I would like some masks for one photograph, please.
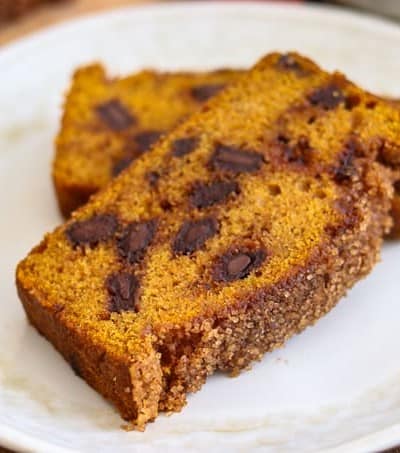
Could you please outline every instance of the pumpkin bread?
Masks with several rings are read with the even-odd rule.
[[[77,374],[116,406],[122,416],[140,430],[161,411],[178,411],[185,405],[187,393],[197,391],[209,375],[218,370],[236,374],[319,319],[333,307],[352,285],[368,274],[378,259],[383,235],[392,226],[389,213],[393,188],[393,173],[377,158],[385,143],[400,146],[400,113],[386,102],[362,91],[338,73],[328,74],[299,54],[269,55],[206,104],[140,157],[84,206],[73,213],[70,220],[45,237],[18,266],[16,278],[19,295],[31,323],[59,350]]]

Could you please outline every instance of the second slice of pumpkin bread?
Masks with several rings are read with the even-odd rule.
[[[364,92],[339,74],[328,74],[307,59],[296,54],[271,54],[162,140],[148,153],[143,155],[63,225],[50,234],[17,266],[17,287],[29,320],[60,351],[79,375],[115,405],[123,416],[140,429],[162,411],[179,411],[185,403],[187,393],[197,390],[216,369],[236,373],[314,322],[330,310],[354,283],[369,273],[378,258],[383,235],[390,227],[389,209],[393,190],[391,172],[376,159],[384,139],[395,147],[400,145],[400,114],[387,103]]]

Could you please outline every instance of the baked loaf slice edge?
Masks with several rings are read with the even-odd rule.
[[[369,273],[378,258],[383,235],[391,226],[389,215],[393,175],[377,158],[383,139],[397,147],[400,143],[400,113],[387,103],[361,90],[338,73],[328,74],[306,58],[296,54],[271,54],[175,129],[75,213],[68,222],[51,233],[18,265],[16,284],[30,322],[53,343],[80,376],[116,406],[122,415],[140,430],[161,411],[179,411],[185,403],[187,393],[198,390],[209,375],[218,369],[236,374],[265,353],[277,347],[328,312],[354,283]]]

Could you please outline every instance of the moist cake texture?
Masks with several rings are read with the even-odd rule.
[[[271,54],[207,103],[118,176],[83,207],[74,212],[71,219],[44,238],[17,267],[17,288],[30,322],[59,350],[77,374],[116,406],[122,416],[140,430],[161,411],[179,411],[186,402],[186,395],[199,389],[208,376],[218,369],[235,375],[328,312],[356,281],[368,274],[378,258],[383,235],[392,226],[389,214],[394,175],[378,156],[400,144],[400,113],[386,102],[362,91],[338,73],[328,74],[309,60],[296,54]]]
[[[205,73],[162,73],[151,71],[144,71],[125,78],[107,78],[104,68],[98,63],[77,70],[66,98],[62,123],[56,142],[56,153],[53,166],[53,178],[60,209],[64,216],[68,217],[73,210],[87,202],[90,196],[102,188],[134,160],[149,149],[163,135],[185,118],[197,110],[202,104],[221,90],[240,75],[242,71],[222,70]]]

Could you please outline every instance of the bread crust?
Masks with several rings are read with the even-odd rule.
[[[49,340],[71,366],[75,374],[83,379],[108,400],[111,401],[125,419],[137,419],[138,411],[131,395],[132,386],[129,366],[124,359],[107,353],[98,344],[94,345],[86,335],[84,331],[79,329],[74,325],[68,324],[53,307],[46,307],[33,296],[23,286],[21,282],[17,280],[17,288],[19,297],[23,305],[29,321],[38,331],[42,335]]]

